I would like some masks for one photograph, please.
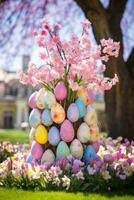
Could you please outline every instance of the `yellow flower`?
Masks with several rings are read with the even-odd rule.
[[[99,156],[102,158],[104,157],[105,149],[103,146],[100,146],[99,150],[97,154]]]

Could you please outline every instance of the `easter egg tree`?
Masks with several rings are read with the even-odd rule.
[[[111,39],[106,40],[102,39],[99,45],[93,45],[90,39],[88,31],[91,25],[88,20],[82,21],[82,34],[80,38],[72,33],[70,40],[62,40],[60,37],[60,25],[58,24],[52,27],[50,24],[43,19],[41,23],[39,31],[34,31],[34,35],[40,50],[39,56],[43,63],[43,66],[37,67],[30,62],[27,73],[20,72],[20,81],[24,84],[30,84],[34,87],[38,86],[39,90],[34,92],[30,97],[28,102],[29,106],[32,110],[29,117],[29,121],[31,128],[30,135],[31,151],[27,158],[27,162],[37,161],[40,164],[53,165],[56,160],[62,157],[67,157],[71,156],[81,160],[86,164],[89,164],[91,158],[97,158],[97,152],[99,148],[99,140],[100,136],[99,131],[96,112],[93,106],[94,99],[93,96],[94,92],[108,90],[119,81],[116,73],[114,78],[103,77],[103,73],[106,69],[106,63],[111,56],[117,57],[119,50],[119,43],[115,42]]]

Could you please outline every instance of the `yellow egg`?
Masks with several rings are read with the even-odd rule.
[[[89,103],[89,98],[87,89],[83,87],[82,87],[80,88],[79,88],[77,93],[78,97],[82,99],[85,105],[88,105]]]
[[[63,122],[65,118],[65,113],[64,108],[58,103],[56,103],[52,105],[51,110],[51,115],[52,119],[55,123],[59,124]]]
[[[48,140],[48,134],[47,130],[43,125],[39,125],[36,129],[35,134],[35,138],[37,142],[41,144],[45,144]]]

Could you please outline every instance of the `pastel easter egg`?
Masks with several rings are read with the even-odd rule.
[[[52,119],[51,115],[51,111],[49,109],[45,109],[42,113],[41,119],[42,123],[46,126],[51,126],[53,122]]]
[[[97,123],[97,115],[95,109],[94,110],[93,106],[88,105],[87,108],[87,109],[86,113],[84,117],[84,121],[90,126]]]
[[[61,141],[58,145],[56,151],[56,155],[57,159],[59,157],[66,157],[70,155],[70,151],[67,144],[63,141]]]
[[[55,123],[59,124],[63,122],[65,118],[65,113],[64,108],[58,103],[56,103],[52,105],[51,110],[51,115],[52,119]]]
[[[72,123],[68,120],[66,119],[62,124],[60,130],[60,135],[62,140],[66,142],[71,142],[73,140],[74,136],[74,129]]]
[[[97,158],[98,157],[92,145],[88,145],[85,150],[84,153],[83,157],[83,161],[87,164],[89,164],[91,158]]]
[[[53,93],[49,91],[46,91],[44,94],[44,102],[45,108],[50,109],[51,109],[52,105],[55,103],[56,103],[56,99]]]
[[[79,88],[77,92],[77,96],[82,99],[85,105],[88,105],[89,104],[88,99],[88,90],[86,88],[82,87],[80,88]]]
[[[33,142],[31,148],[31,155],[32,155],[34,159],[39,160],[40,160],[44,152],[43,148],[38,142],[34,141]]]
[[[39,109],[44,109],[45,107],[45,97],[46,89],[45,88],[41,88],[36,95],[36,99],[35,97],[36,104]]]
[[[79,111],[77,105],[75,103],[71,103],[68,108],[67,113],[67,118],[72,122],[76,122],[79,118]]]
[[[26,161],[26,163],[31,163],[34,159],[32,155],[30,154],[28,154]]]
[[[90,141],[93,142],[94,142],[100,139],[100,134],[99,129],[97,125],[98,124],[93,124],[95,125],[91,125],[90,128]]]
[[[89,142],[90,138],[90,129],[88,125],[84,122],[79,126],[79,127],[77,131],[77,138],[81,141],[79,142],[85,143]]]
[[[86,108],[82,99],[80,98],[78,98],[75,102],[76,106],[77,105],[79,112],[79,118],[85,117],[84,116],[86,113]]]
[[[54,90],[54,92],[56,99],[60,101],[60,100],[64,100],[67,96],[67,89],[64,83],[62,82],[58,82]]]
[[[50,144],[54,146],[58,145],[58,144],[60,141],[60,134],[58,128],[54,126],[52,126],[49,130],[48,136],[48,140]]]
[[[88,91],[88,105],[93,103],[94,99],[93,97],[93,93],[90,91]]]
[[[47,149],[44,153],[41,159],[41,164],[47,163],[48,164],[53,164],[55,161],[55,156],[52,150],[51,149]]]
[[[31,127],[36,128],[41,122],[41,114],[39,110],[35,108],[35,109],[32,110],[29,117],[29,122]]]
[[[43,125],[39,125],[36,129],[35,134],[35,138],[37,142],[41,144],[45,144],[48,140],[48,134],[47,130]]]
[[[28,104],[30,108],[36,108],[37,106],[36,105],[36,101],[35,101],[37,93],[37,91],[33,92],[35,93],[32,93],[30,97],[29,96]]]
[[[96,153],[99,151],[100,145],[100,141],[98,140],[93,142],[92,141],[92,145]]]
[[[29,140],[31,144],[35,139],[35,131],[36,129],[35,128],[31,128],[29,135]]]
[[[71,144],[70,147],[70,151],[72,156],[78,159],[81,159],[83,155],[83,147],[79,140],[78,139],[74,139]]]

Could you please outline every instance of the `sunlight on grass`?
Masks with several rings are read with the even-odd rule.
[[[75,193],[57,192],[40,192],[36,191],[36,192],[29,191],[25,191],[14,189],[8,189],[0,188],[0,199],[3,200],[25,200],[51,200],[49,199],[54,200],[109,200],[107,199],[116,200],[133,200],[134,198],[134,196],[128,195],[118,196],[120,195],[115,195],[114,193],[104,194],[98,194],[92,193],[94,194],[80,193]]]
[[[19,143],[28,143],[29,141],[29,136],[28,138],[29,132],[30,131],[16,130],[0,130],[0,141],[4,141],[6,140],[10,141],[14,144],[18,142]]]

